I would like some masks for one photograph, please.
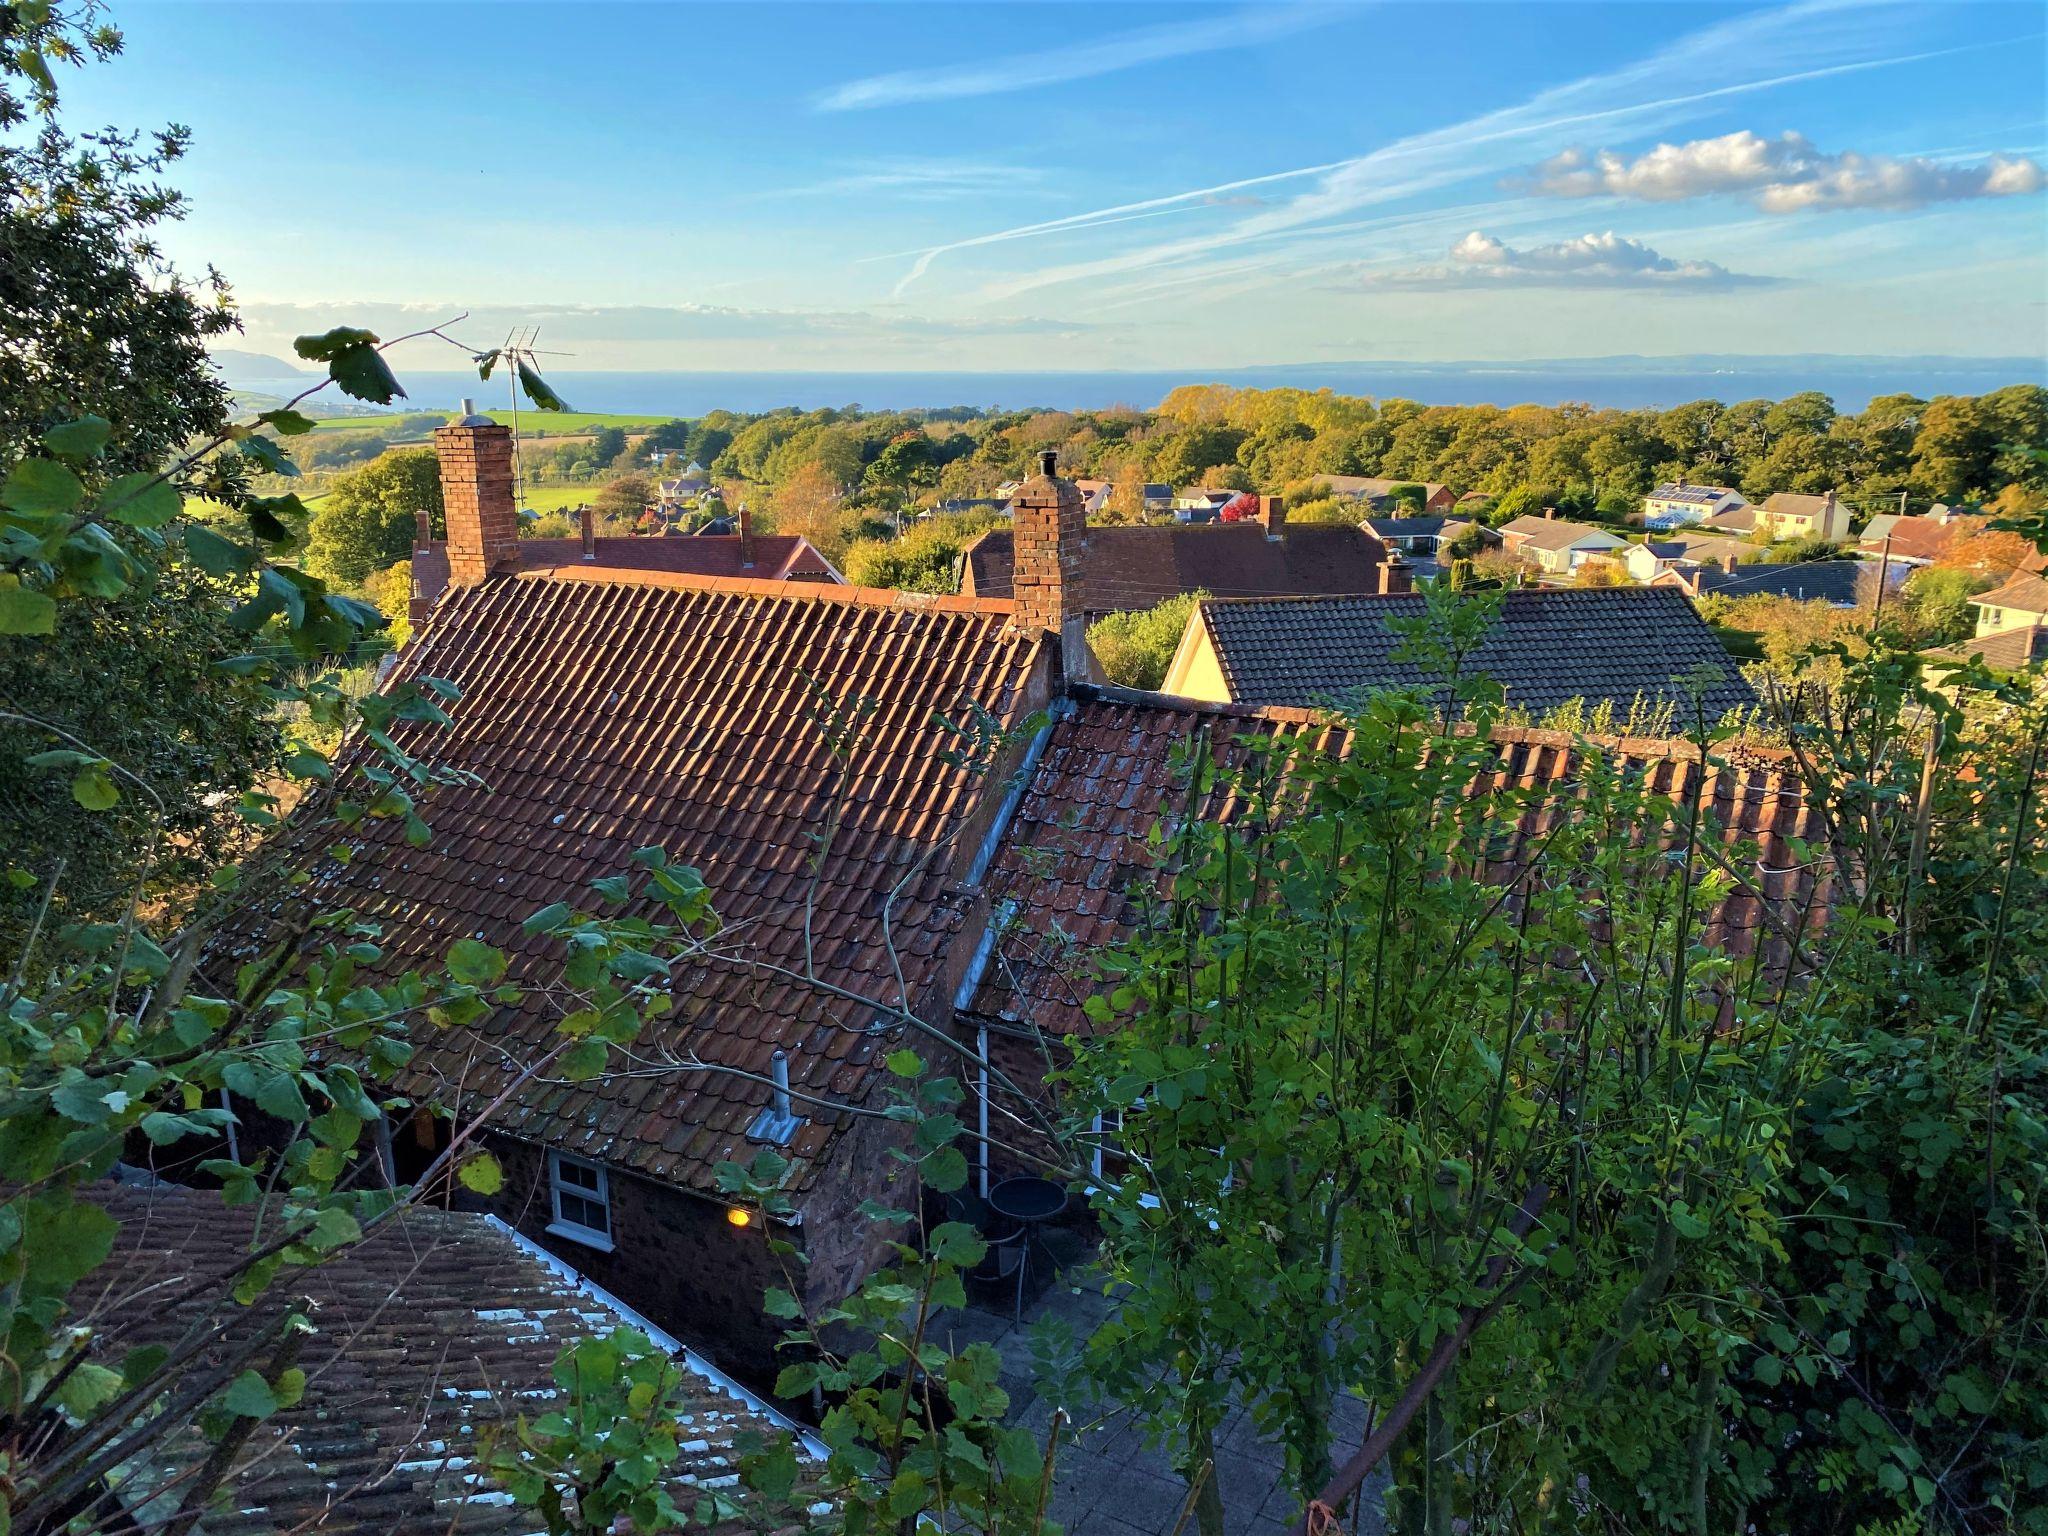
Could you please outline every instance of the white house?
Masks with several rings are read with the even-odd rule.
[[[1659,485],[1643,500],[1644,527],[1655,529],[1664,529],[1702,522],[1727,511],[1748,504],[1740,492],[1730,487],[1691,485],[1682,480]]]

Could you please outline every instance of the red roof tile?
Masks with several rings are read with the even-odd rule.
[[[725,927],[728,958],[678,975],[676,1015],[640,1042],[641,1051],[767,1074],[776,1048],[787,1050],[794,1087],[858,1100],[886,1043],[865,1031],[873,1011],[763,967],[802,968],[809,867],[828,808],[843,795],[843,818],[818,879],[810,929],[820,979],[872,999],[894,999],[891,934],[913,1004],[935,982],[960,916],[945,845],[980,794],[981,781],[940,755],[959,746],[936,718],[963,723],[977,704],[1007,722],[1024,715],[1045,646],[1011,628],[1009,604],[769,581],[727,582],[574,568],[451,592],[402,658],[395,678],[445,677],[463,689],[449,731],[407,727],[403,744],[480,780],[480,787],[437,789],[424,807],[434,840],[415,850],[394,821],[364,824],[361,851],[346,866],[320,855],[330,836],[308,825],[287,851],[310,862],[322,902],[347,903],[384,925],[387,971],[421,965],[471,935],[512,953],[514,981],[553,977],[562,957],[547,941],[521,936],[522,919],[557,900],[599,908],[590,880],[626,870],[632,851],[654,843],[704,874]],[[716,1162],[749,1155],[746,1133],[770,1090],[721,1071],[680,1071],[524,1087],[498,1116],[502,1130],[671,1182],[708,1189]],[[514,1076],[498,1046],[527,1057],[552,1036],[554,1008],[535,995],[473,1034],[422,1026],[401,1090],[428,1097],[460,1080],[473,1103],[490,1098]],[[849,760],[835,758],[811,717],[814,685],[842,708],[866,701]],[[805,1186],[844,1117],[810,1108],[815,1134],[798,1140],[790,1188]]]
[[[840,582],[844,580],[809,541],[800,535],[750,535],[748,541],[751,564],[742,564],[742,539],[737,535],[701,535],[697,536],[602,536],[594,540],[594,560],[585,561],[581,538],[520,539],[518,547],[522,572],[539,573],[568,568],[680,573],[707,577]],[[449,578],[445,540],[435,540],[415,547],[411,564],[415,598],[430,602],[444,592]]]
[[[1244,740],[1307,732],[1312,745],[1343,751],[1343,733],[1323,716],[1299,709],[1206,706],[1110,689],[1079,689],[1071,712],[1056,723],[990,868],[989,897],[1004,913],[1003,935],[970,1003],[970,1011],[989,1019],[1035,1026],[1052,1038],[1091,1030],[1081,1007],[1094,987],[1086,952],[1126,939],[1137,921],[1136,900],[1154,890],[1159,851],[1147,839],[1165,807],[1184,815],[1186,783],[1176,761],[1180,750],[1205,734],[1220,767],[1244,762]],[[1788,913],[1812,893],[1812,876],[1790,868],[1787,838],[1817,838],[1820,831],[1786,755],[1746,751],[1737,761],[1710,763],[1702,800],[1729,847],[1757,841],[1761,856],[1750,866],[1765,894]],[[1501,773],[1473,791],[1546,786],[1569,798],[1580,762],[1572,736],[1556,731],[1500,729]],[[1652,791],[1679,799],[1689,794],[1699,761],[1689,742],[1631,740],[1607,743],[1626,770],[1643,775]],[[1755,899],[1736,895],[1723,904],[1704,938],[1739,953],[1753,952],[1761,919]],[[1218,791],[1199,811],[1204,817],[1230,819],[1238,809]],[[1530,811],[1517,830],[1524,844],[1548,824],[1542,811]]]
[[[1093,613],[1142,610],[1179,594],[1201,590],[1217,596],[1272,596],[1370,593],[1380,590],[1379,570],[1387,550],[1377,539],[1355,527],[1338,525],[1287,526],[1279,539],[1270,539],[1256,523],[1207,525],[1089,525],[1082,558],[1085,586],[1084,610]],[[965,553],[961,591],[975,596],[1004,599],[1013,595],[1013,534],[999,528],[983,535]]]

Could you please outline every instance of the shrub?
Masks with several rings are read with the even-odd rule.
[[[1105,679],[1120,686],[1150,690],[1159,689],[1196,603],[1209,594],[1199,592],[1177,595],[1148,610],[1111,614],[1088,626],[1088,642]]]

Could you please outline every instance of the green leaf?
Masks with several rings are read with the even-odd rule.
[[[395,398],[406,398],[406,394],[382,355],[372,346],[366,344],[341,349],[329,361],[329,374],[344,392],[356,398],[380,404],[388,404]]]
[[[56,614],[56,602],[47,594],[20,586],[18,577],[0,572],[0,634],[29,635],[53,633]]]
[[[958,1190],[965,1184],[968,1174],[968,1162],[958,1147],[946,1146],[928,1155],[920,1165],[923,1183],[943,1194]]]
[[[494,947],[472,938],[457,940],[449,949],[445,960],[456,981],[468,986],[487,987],[493,985],[505,975],[507,967],[506,956]]]
[[[359,345],[376,343],[379,338],[370,331],[348,327],[337,327],[323,334],[297,337],[294,343],[294,350],[299,357],[311,361],[329,361],[343,349]]]
[[[233,1415],[261,1420],[268,1418],[277,1411],[279,1404],[271,1388],[255,1370],[244,1370],[231,1384],[222,1400],[223,1406]]]
[[[784,1319],[796,1319],[802,1316],[801,1307],[790,1292],[780,1287],[769,1287],[764,1296],[763,1309],[769,1316]]]
[[[119,477],[109,484],[98,500],[97,509],[106,516],[127,526],[142,528],[162,527],[177,518],[182,508],[182,499],[175,487],[168,482],[148,473],[136,473]]]
[[[258,414],[256,421],[270,426],[283,435],[301,435],[314,429],[315,422],[292,408],[278,408]]]
[[[906,1079],[915,1077],[924,1069],[921,1059],[915,1051],[905,1048],[889,1054],[885,1059],[885,1066],[891,1074]]]
[[[571,408],[544,380],[540,375],[522,360],[518,360],[516,364],[517,376],[522,390],[534,404],[544,410],[567,411]]]
[[[609,1059],[609,1047],[603,1040],[587,1039],[570,1048],[560,1059],[560,1068],[562,1075],[572,1081],[581,1081],[595,1077],[605,1069]]]
[[[530,937],[547,932],[560,924],[570,915],[572,909],[565,903],[557,902],[541,909],[528,916],[521,924],[522,932]]]
[[[91,459],[103,450],[111,435],[111,424],[106,418],[95,415],[87,415],[78,419],[55,426],[44,433],[42,441],[47,450],[61,458],[76,461]]]
[[[504,1180],[502,1167],[494,1156],[487,1152],[480,1152],[462,1163],[458,1170],[458,1178],[465,1188],[482,1195],[494,1195],[502,1189]]]
[[[203,525],[194,523],[182,530],[186,553],[200,569],[210,575],[245,574],[254,567],[255,557],[250,551]]]
[[[122,1392],[127,1385],[121,1373],[93,1362],[83,1362],[75,1368],[59,1390],[58,1399],[61,1406],[73,1419],[83,1421]]]
[[[52,459],[27,458],[17,462],[0,487],[0,504],[13,511],[40,516],[56,516],[70,511],[83,498],[84,488],[77,476],[66,466]]]
[[[71,791],[74,800],[83,808],[94,811],[103,811],[111,808],[118,803],[120,796],[109,771],[109,765],[102,761],[81,768],[72,780]]]

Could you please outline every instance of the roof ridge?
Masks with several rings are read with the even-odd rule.
[[[1014,617],[1014,603],[1007,599],[961,597],[955,594],[928,594],[888,588],[871,588],[825,582],[753,577],[727,577],[637,568],[589,566],[564,566],[505,572],[510,579],[533,582],[551,581],[693,590],[916,611],[971,613],[1008,619]]]

